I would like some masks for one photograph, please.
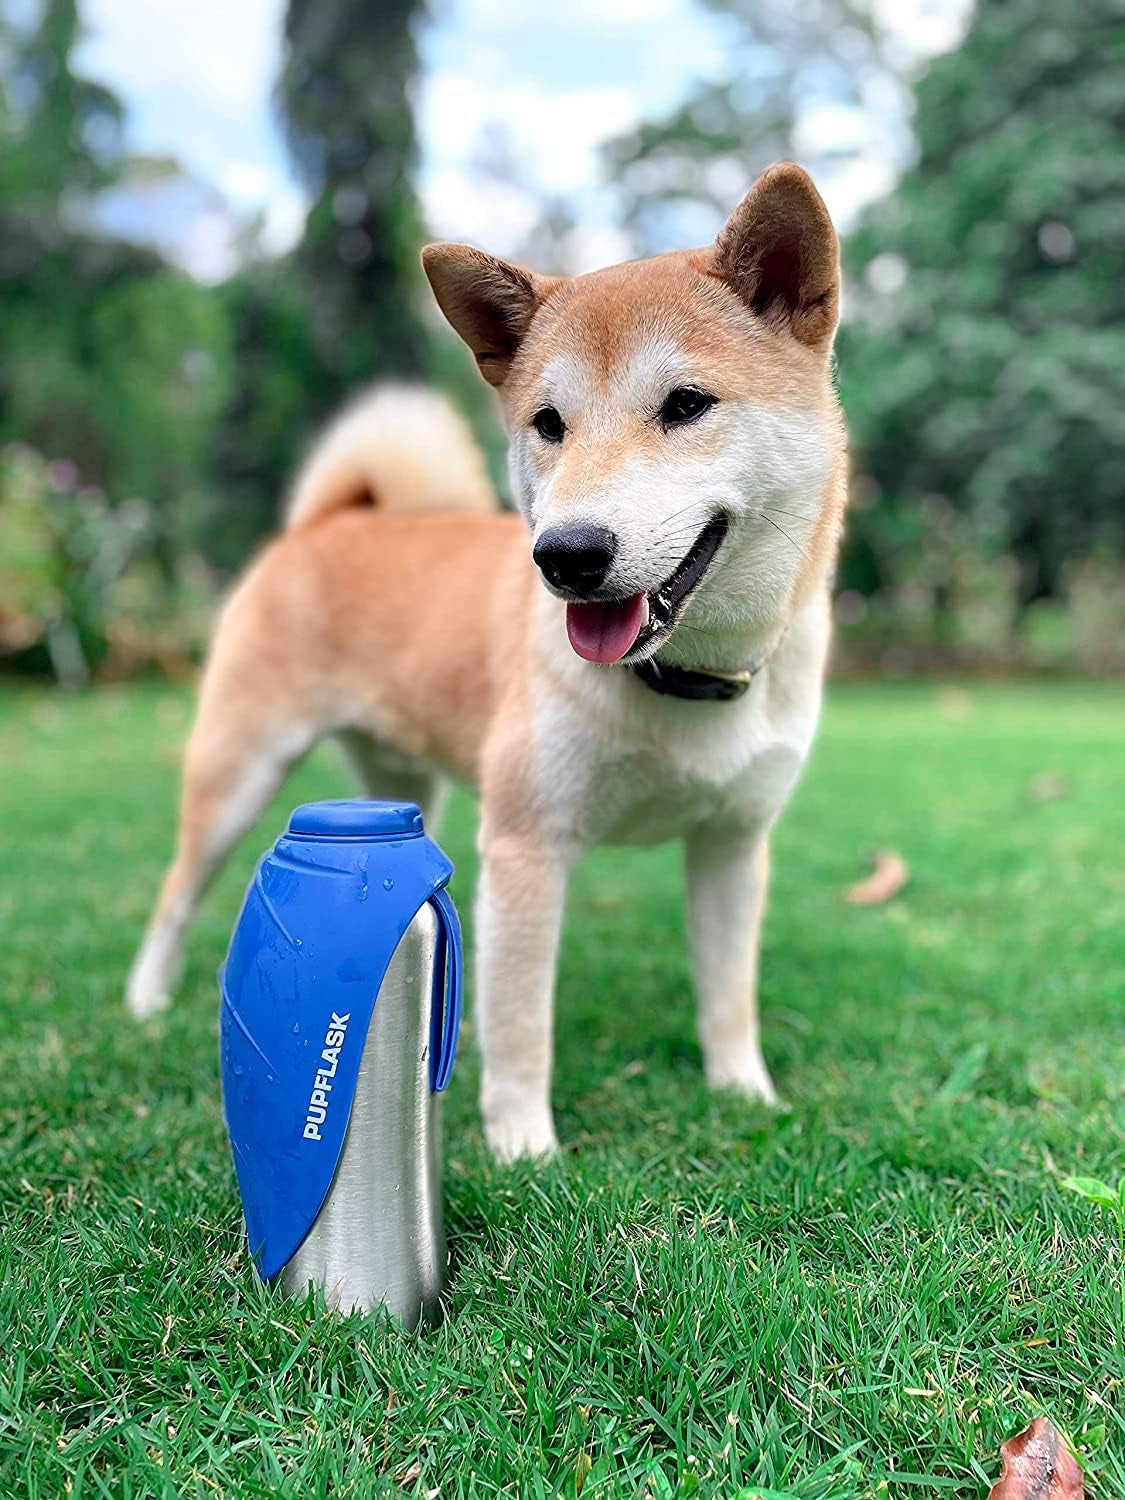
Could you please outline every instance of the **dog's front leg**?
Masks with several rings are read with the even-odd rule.
[[[481,1105],[487,1142],[499,1160],[550,1154],[557,1150],[550,1098],[553,1043],[553,1003],[556,966],[565,895],[567,862],[520,838],[483,836],[476,920],[476,1015],[482,1055]]]
[[[711,1087],[732,1089],[769,1104],[777,1102],[775,1092],[760,1050],[757,993],[760,932],[769,870],[768,842],[765,834],[735,833],[710,829],[691,834],[686,843],[686,866],[690,927],[697,989],[699,1028],[706,1077]]]

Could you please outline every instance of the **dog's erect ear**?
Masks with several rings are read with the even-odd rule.
[[[779,163],[762,174],[725,225],[713,246],[710,272],[727,283],[763,322],[787,330],[800,342],[816,349],[830,344],[838,319],[840,273],[838,239],[825,205],[807,172],[793,163]]]
[[[493,386],[502,386],[513,358],[536,312],[550,293],[561,284],[559,280],[543,277],[465,245],[441,243],[426,246],[422,252],[422,263],[436,299],[447,320],[473,352],[482,375]]]

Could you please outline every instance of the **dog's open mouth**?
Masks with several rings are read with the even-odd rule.
[[[701,581],[726,535],[728,524],[725,515],[717,515],[704,526],[687,554],[670,576],[656,589],[613,600],[567,603],[567,630],[571,646],[578,655],[592,662],[613,663],[646,646],[659,635],[666,633],[675,625],[689,597]]]

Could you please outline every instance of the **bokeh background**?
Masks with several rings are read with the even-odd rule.
[[[710,239],[757,171],[792,156],[814,171],[843,235],[847,290],[837,367],[853,440],[855,477],[848,542],[838,583],[839,669],[897,674],[949,669],[1113,674],[1125,667],[1125,275],[1125,12],[1119,0],[901,0],[577,0],[552,8],[495,0],[0,0],[0,671],[78,684],[144,673],[191,674],[220,591],[274,524],[287,477],[318,424],[358,384],[385,375],[427,378],[448,387],[474,418],[503,489],[502,445],[488,394],[430,304],[417,264],[426,237],[465,238],[544,270],[575,270]]]

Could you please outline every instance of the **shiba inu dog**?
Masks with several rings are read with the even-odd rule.
[[[463,245],[430,244],[422,260],[439,305],[498,394],[508,432],[515,515],[498,513],[482,462],[461,419],[435,394],[387,387],[363,398],[329,430],[297,479],[285,529],[252,566],[224,607],[207,667],[186,759],[178,850],[128,983],[128,1005],[139,1018],[166,1006],[188,920],[206,884],[300,756],[326,734],[341,738],[371,795],[415,798],[432,821],[447,776],[479,788],[482,872],[477,899],[476,1018],[483,1059],[481,1102],[488,1143],[500,1158],[554,1151],[551,1087],[554,976],[568,871],[593,843],[684,840],[703,1065],[710,1084],[769,1102],[775,1096],[759,1045],[756,987],[770,830],[794,786],[815,732],[830,631],[829,591],[846,499],[845,436],[829,367],[840,293],[838,243],[823,201],[802,169],[782,163],[760,177],[712,245],[570,278],[542,277]]]

